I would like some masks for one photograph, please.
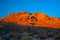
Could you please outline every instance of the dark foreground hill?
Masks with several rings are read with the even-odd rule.
[[[46,27],[42,27],[40,26],[41,27],[36,27],[32,25],[33,26],[27,26],[19,25],[14,23],[8,22],[0,22],[0,40],[60,40],[60,29],[50,28]]]

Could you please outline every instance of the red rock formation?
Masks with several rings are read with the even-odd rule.
[[[6,17],[2,19],[0,19],[1,22],[12,22],[22,25],[27,25],[32,26],[33,25],[39,27],[37,26],[41,26],[53,28],[60,28],[60,19],[58,18],[53,17],[49,17],[49,16],[40,12],[35,13],[31,14],[30,14],[27,12],[16,12],[18,13],[10,14]]]

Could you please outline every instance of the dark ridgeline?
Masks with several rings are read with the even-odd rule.
[[[60,29],[49,28],[43,27],[34,27],[33,25],[35,24],[31,23],[32,25],[32,26],[28,26],[18,25],[14,23],[8,22],[6,23],[0,22],[0,40],[60,40]]]

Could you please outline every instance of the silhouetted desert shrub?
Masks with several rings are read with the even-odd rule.
[[[54,38],[56,39],[54,40],[60,40],[60,36],[58,36]]]
[[[31,36],[24,36],[23,35],[22,40],[32,40]]]
[[[2,35],[2,39],[0,38],[1,40],[9,40],[13,38],[14,40],[18,40],[18,39],[21,40],[21,39],[24,40],[25,38],[26,40],[32,40],[31,38],[35,37],[35,38],[41,38],[41,40],[44,40],[45,38],[50,38],[53,37],[56,38],[56,40],[58,40],[60,36],[60,29],[46,28],[45,27],[35,27],[33,23],[33,26],[23,26],[23,25],[18,25],[14,23],[10,23],[10,22],[8,22],[6,23],[4,22],[4,23],[0,22],[0,25],[2,25],[4,27],[0,28],[0,37]],[[8,34],[9,36],[7,36]],[[9,37],[8,39],[7,37]],[[26,34],[28,34],[26,35]],[[6,35],[6,36],[5,35]],[[7,36],[7,37],[6,36]]]

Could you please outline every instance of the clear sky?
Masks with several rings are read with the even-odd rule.
[[[27,11],[31,13],[36,12],[41,12],[50,16],[54,16],[58,18],[60,18],[60,0],[0,0],[0,18],[2,18],[6,16],[10,13],[18,12],[22,12]]]

